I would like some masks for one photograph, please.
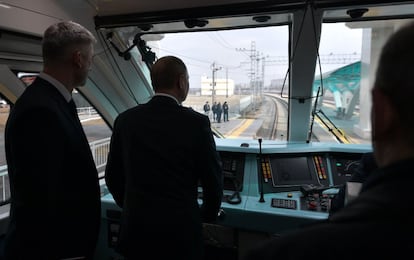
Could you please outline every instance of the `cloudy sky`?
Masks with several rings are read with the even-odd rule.
[[[233,30],[198,33],[179,33],[166,35],[159,43],[158,56],[173,55],[177,56],[184,60],[188,68],[190,76],[190,86],[196,88],[200,87],[201,76],[212,77],[212,63],[219,69],[216,73],[216,78],[229,78],[234,80],[235,84],[244,83],[249,83],[253,67],[256,74],[261,76],[264,68],[265,87],[272,79],[283,78],[287,70],[286,60],[288,55],[288,26],[279,26],[277,27]],[[319,52],[321,56],[333,55],[337,57],[352,53],[361,54],[362,29],[349,29],[342,23],[336,24],[323,24],[321,42]],[[323,70],[327,71],[346,65],[342,64],[322,63]],[[260,60],[259,65],[252,65],[252,56]],[[265,66],[261,66],[264,59]]]

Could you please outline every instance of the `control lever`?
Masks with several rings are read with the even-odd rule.
[[[262,148],[262,138],[260,138],[258,139],[259,145],[259,168],[260,184],[259,189],[260,187],[260,195],[259,202],[261,203],[265,202],[264,197],[263,184],[264,186],[264,179],[262,165],[263,161]]]
[[[327,187],[322,186],[318,186],[311,184],[304,184],[300,186],[300,190],[304,196],[306,196],[310,194],[318,193],[322,193],[325,190],[329,188]]]

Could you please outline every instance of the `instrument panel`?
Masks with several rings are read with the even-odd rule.
[[[360,164],[360,160],[363,154],[372,151],[371,146],[331,145],[324,146],[320,144],[281,145],[269,144],[265,142],[263,148],[257,145],[239,146],[233,143],[227,144],[220,142],[235,142],[231,140],[218,140],[216,145],[222,164],[224,183],[223,197],[220,214],[217,225],[223,227],[239,230],[268,233],[279,233],[298,228],[316,221],[324,220],[329,216],[330,202],[341,186],[351,179],[355,171]],[[116,208],[109,193],[103,197],[103,210]],[[201,206],[203,202],[202,189],[200,185],[198,201]]]
[[[243,191],[243,186],[252,184],[250,183],[244,183],[245,176],[247,175],[246,170],[250,169],[247,164],[255,164],[257,168],[259,186],[263,186],[263,193],[273,193],[293,191],[300,191],[304,185],[325,188],[340,186],[350,180],[353,174],[360,165],[360,159],[363,153],[308,153],[286,154],[267,154],[261,156],[257,155],[250,159],[246,160],[247,154],[236,152],[221,151],[220,155],[222,162],[224,181],[224,190],[231,191]]]
[[[242,191],[243,189],[244,172],[245,162],[245,154],[241,153],[225,152],[221,152],[220,155],[222,163],[223,174],[224,178],[224,190],[237,191]]]
[[[288,191],[299,191],[302,185],[329,186],[329,180],[327,167],[327,163],[322,155],[314,154],[297,154],[293,155],[289,154],[272,154],[270,155],[262,156],[259,166],[259,173],[261,173],[261,182],[263,185],[264,192],[268,193]]]
[[[328,156],[328,160],[330,161],[332,174],[333,184],[338,185],[342,184],[350,180],[356,171],[358,167],[360,167],[361,162],[360,161],[362,154],[348,153],[335,153]]]
[[[329,216],[330,202],[338,192],[340,187],[350,180],[360,164],[360,160],[363,154],[372,151],[371,147],[351,147],[346,145],[337,147],[315,147],[311,145],[303,144],[294,146],[290,145],[284,147],[256,149],[251,145],[237,149],[218,146],[223,165],[224,187],[224,198],[221,206],[226,215],[219,221],[221,225],[258,231],[274,233],[278,233],[296,228],[314,221],[324,220]]]

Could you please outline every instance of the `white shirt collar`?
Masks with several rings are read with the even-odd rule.
[[[56,79],[49,75],[43,72],[40,72],[39,77],[47,81],[53,85],[63,96],[68,103],[72,98],[72,96],[71,94],[63,84]]]
[[[169,94],[163,93],[155,93],[154,96],[164,96],[169,97],[173,99],[177,102],[178,105],[181,105],[177,99],[173,96]]]

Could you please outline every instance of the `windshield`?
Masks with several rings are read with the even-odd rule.
[[[290,42],[290,25],[282,25],[241,29],[230,29],[213,31],[181,32],[141,35],[147,45],[147,49],[154,53],[155,57],[173,55],[182,59],[187,65],[190,78],[190,89],[188,97],[183,104],[209,116],[213,130],[217,133],[217,137],[224,138],[258,139],[284,141],[289,141],[289,133],[296,131],[306,131],[308,135],[307,141],[314,142],[371,144],[370,110],[371,104],[370,90],[372,86],[378,53],[382,44],[396,26],[407,21],[383,20],[382,21],[322,23],[320,39],[314,73],[311,96],[303,98],[292,95],[289,86],[292,75],[289,75],[289,62],[293,60],[296,51],[293,47],[289,48]],[[310,111],[292,115],[292,106],[305,101],[311,99]],[[296,119],[303,122],[310,120],[307,129],[288,129]],[[301,77],[301,72],[296,70],[294,77]],[[307,89],[311,86],[299,86]]]
[[[286,141],[287,136],[289,99],[289,25],[268,27],[206,32],[192,32],[164,34],[161,40],[148,43],[157,56],[176,55],[183,59],[188,67],[190,78],[190,93],[184,104],[202,113],[208,114],[214,128],[226,138],[262,139]],[[315,70],[314,95],[319,97],[316,105],[313,109],[311,141],[365,143],[370,141],[370,135],[360,137],[355,135],[353,127],[359,120],[359,91],[361,51],[363,30],[359,28],[351,28],[346,23],[323,24],[319,53],[320,61]],[[339,73],[346,78],[338,83],[345,85],[341,88],[330,80]],[[224,115],[222,106],[225,101],[228,106],[228,122]],[[331,130],[337,128],[337,135],[346,134],[346,138],[337,139]],[[219,104],[219,113],[214,113],[215,104]],[[210,110],[204,111],[204,104],[210,105]]]
[[[287,120],[287,101],[283,96],[287,96],[288,86],[283,84],[288,71],[288,58],[289,30],[288,25],[262,28],[255,28],[206,32],[193,32],[165,34],[163,39],[151,46],[159,57],[167,55],[176,55],[183,59],[188,68],[190,79],[190,92],[184,104],[200,112],[208,115],[213,127],[226,138],[234,138],[253,139],[258,138],[280,140],[286,140]],[[210,106],[209,110],[205,111],[205,105]]]
[[[370,91],[372,87],[379,52],[384,42],[394,30],[409,19],[348,22],[322,22],[320,28],[316,28],[314,34],[308,32],[312,27],[303,22],[304,30],[288,22],[271,26],[230,29],[232,28],[195,31],[166,31],[134,34],[136,27],[125,27],[114,29],[129,47],[138,37],[141,56],[138,50],[134,50],[134,57],[140,65],[144,60],[150,65],[157,58],[168,55],[173,55],[182,59],[188,67],[190,86],[189,94],[183,105],[205,114],[210,118],[212,128],[219,138],[257,139],[296,142],[314,142],[356,144],[371,144],[371,127],[370,120],[371,98]]]

